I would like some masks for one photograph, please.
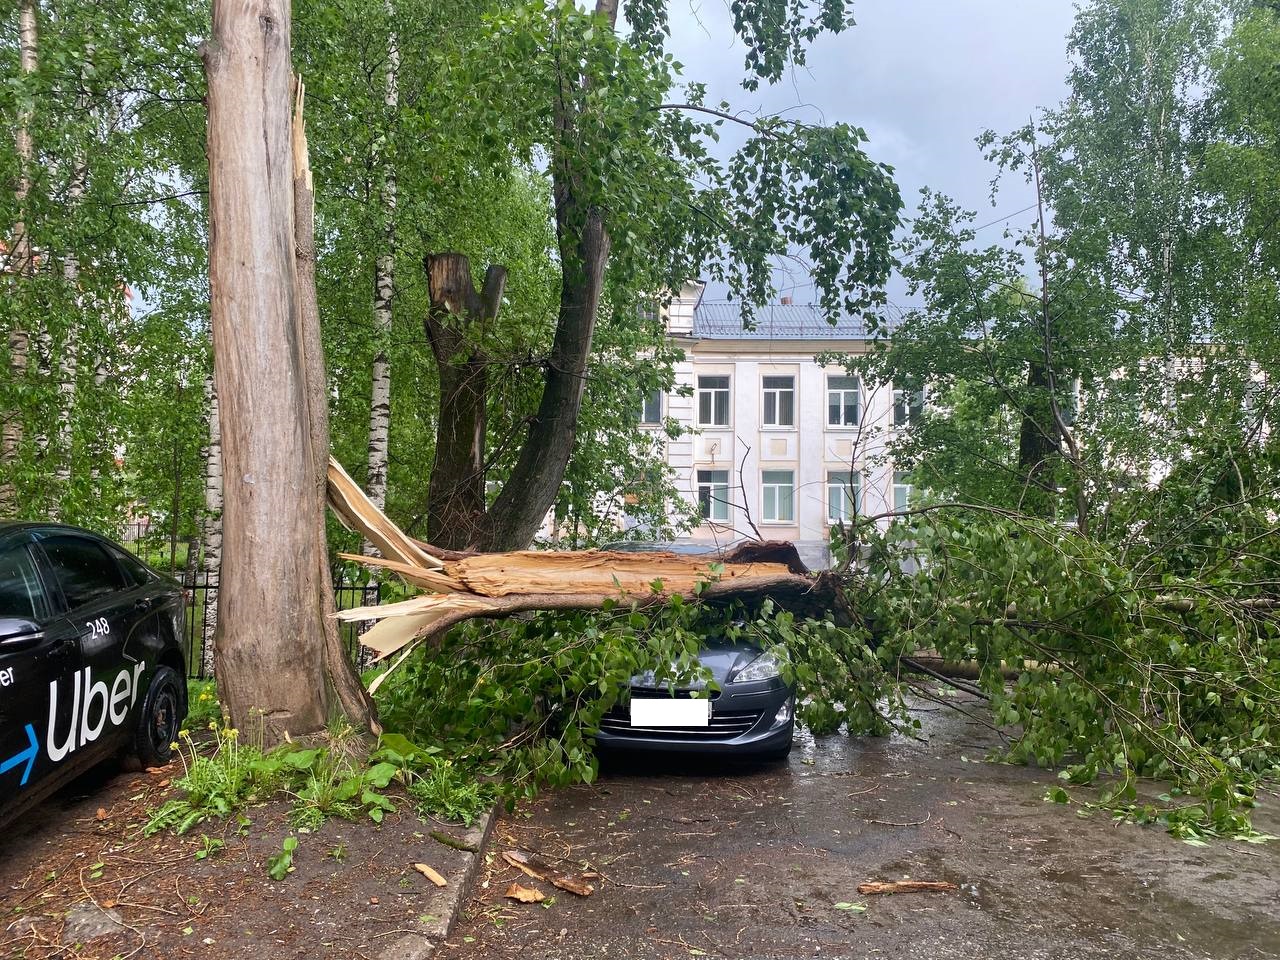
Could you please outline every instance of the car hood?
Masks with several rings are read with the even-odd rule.
[[[761,654],[761,648],[749,643],[724,639],[707,639],[698,654],[699,662],[708,669],[716,683],[722,686],[729,681],[730,677]],[[659,686],[653,670],[632,677],[632,686],[649,687]],[[699,688],[701,683],[682,685],[686,688]]]

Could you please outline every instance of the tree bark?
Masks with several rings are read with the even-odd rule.
[[[469,549],[486,544],[484,470],[486,434],[487,358],[471,345],[470,327],[496,319],[505,285],[506,268],[489,266],[481,293],[474,289],[468,259],[458,252],[427,255],[425,262],[431,304],[424,326],[437,364],[440,387],[440,402],[435,451],[428,491],[428,537],[450,549]]]
[[[310,515],[317,564],[315,600],[321,611],[325,697],[331,713],[338,711],[359,730],[368,731],[376,726],[374,705],[362,684],[351,657],[343,646],[338,628],[336,602],[326,543],[326,514],[330,436],[328,421],[327,377],[315,280],[314,195],[304,122],[305,89],[299,78],[292,129],[297,315],[296,333],[301,346],[302,372],[312,485],[299,504]]]
[[[385,181],[381,199],[386,220],[382,248],[375,259],[374,296],[374,337],[378,348],[372,367],[371,394],[366,486],[369,497],[381,509],[385,508],[387,484],[391,390],[391,373],[386,347],[391,335],[393,312],[397,183],[394,154],[390,163],[385,163]],[[384,105],[391,123],[399,104],[399,56],[398,39],[393,27],[390,35],[386,67]],[[386,4],[389,22],[395,24],[394,4],[389,0]],[[374,547],[367,542],[361,548],[366,555],[374,555]]]
[[[15,146],[19,164],[18,182],[15,191],[16,207],[20,218],[13,227],[9,268],[18,284],[32,275],[34,266],[25,208],[31,187],[30,170],[33,148],[30,126],[32,119],[30,109],[19,114],[15,140]],[[0,518],[15,516],[18,510],[17,491],[14,474],[17,465],[24,432],[24,411],[19,408],[3,412],[0,428]],[[24,74],[33,74],[37,68],[38,29],[35,0],[21,0],[19,11],[20,70]],[[26,380],[30,349],[30,333],[15,322],[8,335],[9,361],[9,375],[13,384]]]
[[[203,51],[208,88],[208,126],[211,314],[224,469],[223,549],[215,655],[221,698],[233,725],[261,732],[265,744],[322,730],[334,715],[344,713],[357,727],[369,728],[370,715],[356,710],[345,686],[355,674],[348,661],[335,670],[327,632],[324,597],[330,590],[319,500],[324,474],[317,469],[323,453],[315,449],[316,418],[325,416],[310,399],[324,384],[308,384],[309,351],[318,351],[298,303],[291,102],[290,10],[288,0],[213,0],[211,38]]]
[[[221,565],[222,551],[223,474],[218,397],[214,385],[214,377],[212,371],[206,379],[204,386],[209,419],[208,440],[205,455],[204,511],[201,524],[202,556],[202,569],[206,575],[206,583],[216,584]],[[202,629],[202,677],[214,676],[214,640],[217,624],[217,603],[201,605],[205,614]]]

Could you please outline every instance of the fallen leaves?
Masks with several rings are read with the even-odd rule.
[[[523,886],[517,882],[512,882],[508,887],[504,895],[505,897],[516,900],[522,903],[535,903],[545,900],[545,894],[540,890],[536,888],[528,887]]]

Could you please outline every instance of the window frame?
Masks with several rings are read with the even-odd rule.
[[[797,393],[796,376],[792,374],[768,374],[761,377],[761,427],[767,429],[795,429],[796,425]],[[783,394],[789,394],[789,419],[784,423],[781,418]],[[769,385],[769,380],[789,382],[788,386]],[[771,420],[769,413],[769,401],[773,399],[773,415]]]
[[[827,492],[827,522],[831,525],[850,522],[861,514],[863,497],[861,470],[834,470],[828,469],[826,486]],[[842,506],[846,508],[841,511],[838,517],[833,509],[834,503],[833,494],[838,493]]]
[[[903,478],[910,478],[910,472],[895,470],[893,474],[892,495],[894,512],[909,509],[911,499],[915,485],[909,482],[903,482]],[[901,503],[899,503],[899,490],[905,491],[901,498]]]
[[[923,413],[925,403],[924,388],[915,388],[903,387],[892,389],[891,423],[894,428],[908,427],[918,422]]]
[[[696,468],[694,476],[699,515],[704,523],[729,523],[732,502],[730,496],[729,470]],[[719,487],[724,490],[723,499],[717,498],[715,492]],[[710,478],[713,475],[720,475],[724,477],[723,483]],[[721,508],[724,516],[716,516],[716,506]],[[703,495],[704,487],[707,492],[705,499]],[[704,481],[704,475],[708,476]]]
[[[640,411],[639,422],[641,426],[661,426],[663,422],[664,392],[659,388],[655,388],[642,398]],[[656,418],[649,420],[650,406],[656,399]]]
[[[732,425],[732,374],[697,374],[695,378],[695,422],[698,427],[726,428]],[[716,421],[716,400],[722,393],[724,401],[724,422]],[[704,395],[708,397],[710,420],[704,420],[702,408]],[[724,387],[703,386],[703,380],[722,380],[726,383]]]
[[[792,525],[796,524],[796,471],[790,468],[761,470],[761,523]],[[787,483],[767,480],[769,474],[786,474],[790,478]],[[788,516],[781,516],[782,494],[783,490],[787,491],[786,498]],[[773,493],[773,516],[768,515],[769,493]]]
[[[842,430],[860,428],[863,415],[865,395],[860,375],[847,374],[828,374],[826,380],[826,405],[827,427]],[[855,415],[852,423],[844,421],[844,413],[846,409],[846,396],[851,393],[855,395]],[[832,396],[838,394],[840,398],[838,405],[840,413],[840,422],[833,422],[831,417],[832,409]],[[856,384],[852,387],[832,387],[832,380],[851,380]]]

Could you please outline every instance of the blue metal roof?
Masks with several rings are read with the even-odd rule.
[[[825,340],[865,339],[867,334],[863,318],[842,315],[834,325],[828,322],[819,306],[808,304],[771,304],[757,307],[754,314],[754,329],[744,329],[741,313],[741,302],[704,302],[697,306],[694,313],[693,334],[694,338],[717,339],[752,339]]]

